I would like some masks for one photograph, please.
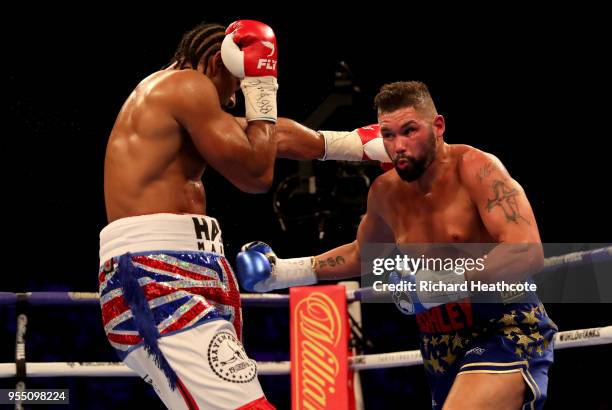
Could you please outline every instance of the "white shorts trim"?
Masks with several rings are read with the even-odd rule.
[[[168,251],[199,251],[212,252],[224,255],[222,235],[217,219],[205,215],[185,214],[152,214],[147,215],[123,218],[115,221],[106,226],[100,233],[100,266],[113,257],[119,256],[128,252],[132,253],[163,250]]]

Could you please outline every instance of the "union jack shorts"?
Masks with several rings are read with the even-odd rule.
[[[153,387],[169,409],[273,409],[264,396],[256,376],[256,363],[248,358],[240,341],[242,324],[239,289],[231,268],[224,256],[212,252],[194,251],[150,251],[135,253],[127,253],[104,262],[99,270],[99,286],[103,323],[109,341],[123,361]]]

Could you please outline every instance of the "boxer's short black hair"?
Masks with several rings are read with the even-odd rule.
[[[184,34],[174,55],[170,63],[180,69],[190,67],[195,69],[201,61],[206,68],[210,57],[220,50],[222,42],[224,38],[225,26],[214,23],[202,23]]]
[[[418,81],[409,81],[407,82],[396,82],[383,85],[378,93],[375,97],[374,102],[375,109],[380,113],[385,113],[394,111],[401,108],[412,107],[416,110],[420,111],[424,111],[435,115],[437,112],[433,101],[427,86],[423,83]]]

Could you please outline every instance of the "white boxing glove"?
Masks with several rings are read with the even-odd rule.
[[[335,160],[356,161],[373,160],[390,163],[391,159],[388,155],[384,147],[382,138],[380,135],[380,126],[376,124],[361,127],[349,132],[343,131],[319,131],[325,141],[325,156],[320,160]]]

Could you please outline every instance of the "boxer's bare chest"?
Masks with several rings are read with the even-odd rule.
[[[386,195],[383,217],[388,225],[393,231],[397,243],[447,243],[492,242],[493,240],[484,226],[476,205],[471,199],[467,190],[461,183],[457,174],[450,170],[436,180],[428,193],[417,192],[400,179],[395,183]]]

